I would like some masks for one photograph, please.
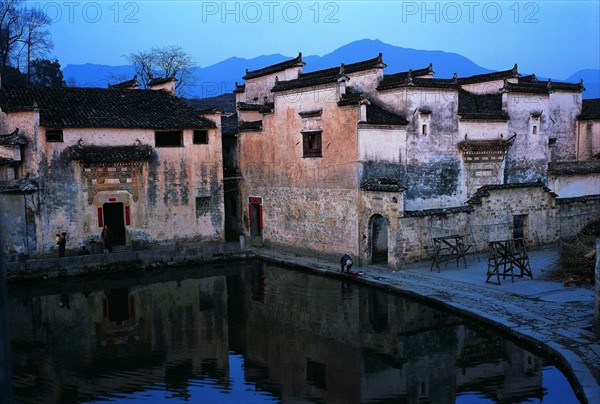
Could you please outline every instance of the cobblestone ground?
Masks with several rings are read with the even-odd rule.
[[[561,283],[538,280],[540,272],[549,265],[549,261],[555,257],[555,252],[531,253],[534,279],[518,278],[513,282],[507,279],[499,285],[485,284],[486,263],[473,258],[466,268],[453,268],[452,264],[437,271],[430,271],[428,265],[416,266],[405,270],[393,271],[383,266],[364,266],[353,269],[362,273],[356,281],[400,291],[413,296],[426,299],[492,324],[517,337],[528,341],[559,358],[579,382],[581,393],[589,403],[600,403],[600,341],[592,331],[594,311],[594,290],[590,287],[565,287]],[[338,264],[313,258],[288,254],[265,248],[257,248],[252,251],[262,258],[286,265],[296,266],[329,275],[340,276]]]

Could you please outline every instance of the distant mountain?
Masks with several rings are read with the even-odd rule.
[[[582,78],[584,86],[586,90],[583,94],[583,98],[589,99],[590,98],[600,98],[600,69],[584,69],[579,71],[568,77],[565,81],[570,82],[579,82]]]
[[[386,74],[427,67],[431,62],[437,78],[450,78],[455,72],[461,77],[490,72],[494,71],[479,66],[467,58],[455,53],[411,49],[390,45],[377,40],[364,39],[347,44],[324,56],[303,56],[306,66],[303,71],[308,72],[360,61],[375,57],[381,52],[387,65]],[[286,56],[279,54],[274,54],[248,59],[233,57],[207,67],[198,67],[193,70],[193,83],[188,86],[184,95],[188,98],[209,98],[233,91],[236,82],[242,82],[246,69],[254,70],[292,58],[297,55]],[[105,87],[109,84],[131,79],[134,74],[133,66],[112,66],[93,64],[67,65],[63,70],[65,80],[78,86],[93,87]],[[600,97],[600,71],[588,69],[575,73],[565,81],[578,81],[581,76],[587,89],[584,93],[584,98]],[[506,70],[513,67],[506,65]]]

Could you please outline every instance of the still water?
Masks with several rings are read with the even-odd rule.
[[[197,403],[302,403],[306,402],[341,403],[520,403],[574,403],[578,401],[566,377],[547,359],[531,352],[487,327],[414,300],[373,288],[257,262],[245,262],[142,275],[134,278],[54,280],[39,284],[9,284],[9,312],[11,324],[14,391],[18,403],[142,402]]]

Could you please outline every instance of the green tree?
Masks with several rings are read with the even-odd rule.
[[[58,60],[36,59],[31,62],[31,70],[30,83],[34,85],[53,87],[65,87],[66,85],[59,61]]]

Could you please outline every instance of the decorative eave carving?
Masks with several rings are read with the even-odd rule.
[[[495,161],[498,162],[502,162],[506,154],[514,142],[516,135],[515,133],[513,136],[508,139],[504,140],[501,135],[500,139],[486,140],[470,140],[466,134],[465,136],[465,140],[458,143],[458,147],[462,151],[466,163],[489,162]]]
[[[11,134],[0,135],[0,146],[8,146],[25,145],[29,142],[26,136],[20,133],[17,127]]]

